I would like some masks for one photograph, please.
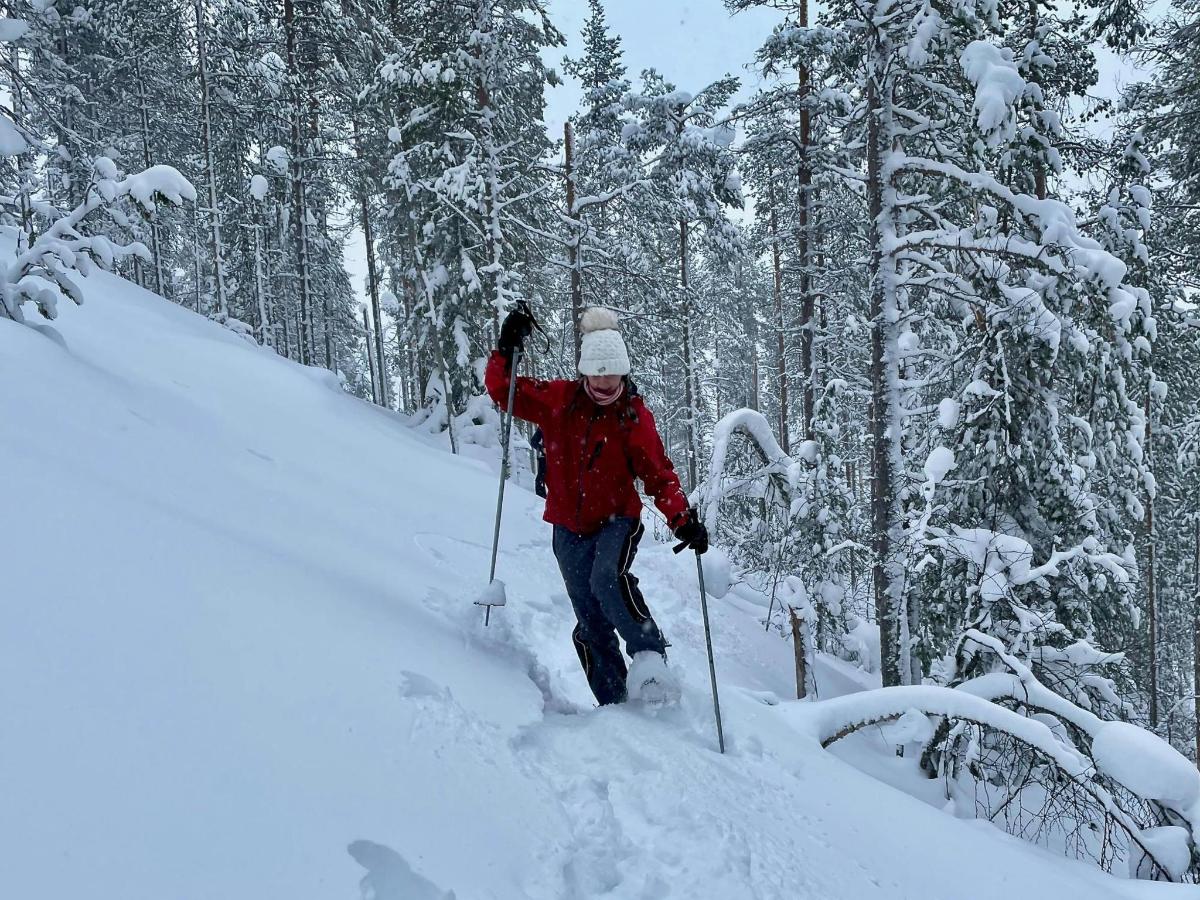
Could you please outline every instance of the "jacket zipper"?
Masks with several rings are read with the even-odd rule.
[[[579,468],[578,481],[577,501],[576,520],[577,534],[582,525],[581,520],[584,476],[587,470],[590,470],[593,460],[587,464],[586,468],[581,464]],[[585,451],[590,442],[590,435],[594,424],[596,420],[596,415],[593,411],[589,418],[585,432],[583,444]]]
[[[585,471],[589,471],[593,468],[604,445],[604,441],[602,438],[595,446],[589,458]]]

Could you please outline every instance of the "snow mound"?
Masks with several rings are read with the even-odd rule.
[[[1136,848],[1129,858],[1129,874],[1131,878],[1152,880],[1158,877],[1158,866],[1162,867],[1172,879],[1179,881],[1188,869],[1191,858],[1191,848],[1187,829],[1179,826],[1163,826],[1140,830],[1138,839],[1145,849]]]
[[[703,569],[706,593],[715,599],[720,599],[726,596],[732,585],[733,581],[731,561],[726,553],[718,547],[712,546],[701,558]]]
[[[24,137],[11,121],[4,117],[0,117],[0,156],[14,156],[24,152],[28,145]]]
[[[1200,771],[1168,743],[1150,732],[1135,725],[1123,722],[1106,722],[1093,737],[1092,752],[1098,769],[1112,777],[1144,799],[1160,801],[1177,809],[1187,810],[1200,802]]]
[[[941,483],[956,464],[954,454],[950,449],[943,446],[939,446],[933,449],[929,454],[925,463],[924,468],[927,480],[934,485]]]

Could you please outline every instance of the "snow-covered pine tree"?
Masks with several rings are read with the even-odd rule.
[[[542,119],[543,91],[551,76],[539,54],[543,47],[560,45],[562,38],[549,22],[541,0],[474,0],[467,4],[428,0],[416,12],[422,25],[416,40],[388,59],[381,73],[395,91],[397,124],[391,133],[397,151],[390,168],[391,184],[400,194],[410,256],[420,289],[421,315],[426,317],[440,374],[434,396],[434,418],[453,435],[453,420],[480,389],[474,361],[488,344],[500,317],[520,293],[514,261],[526,255],[541,188],[537,167],[549,146]]]
[[[737,80],[728,76],[694,95],[677,89],[653,72],[647,72],[642,92],[629,100],[638,118],[625,129],[626,142],[635,151],[653,158],[648,168],[654,200],[647,199],[648,213],[660,223],[673,226],[676,248],[673,254],[678,273],[669,323],[683,344],[679,360],[672,363],[683,382],[681,405],[685,430],[685,469],[689,489],[698,485],[700,410],[704,403],[697,383],[697,347],[692,331],[696,322],[697,299],[689,281],[691,254],[701,245],[708,253],[729,254],[737,251],[738,234],[727,216],[727,207],[742,205],[741,187],[731,150],[735,127],[721,117],[721,111],[737,88]]]
[[[1123,98],[1126,121],[1145,136],[1141,149],[1152,163],[1152,177],[1145,186],[1154,192],[1154,228],[1147,238],[1151,272],[1164,295],[1155,308],[1158,336],[1154,352],[1154,373],[1165,389],[1153,426],[1151,463],[1158,492],[1155,509],[1156,583],[1159,614],[1159,667],[1164,704],[1160,729],[1182,747],[1186,744],[1200,763],[1200,501],[1194,488],[1200,462],[1200,387],[1196,384],[1200,354],[1200,315],[1193,299],[1198,285],[1195,262],[1200,246],[1198,139],[1193,121],[1200,110],[1200,95],[1194,78],[1200,55],[1195,39],[1197,12],[1192,4],[1176,3],[1153,36],[1139,49],[1154,77],[1130,87]]]
[[[1068,394],[1068,357],[1088,354],[1087,333],[1071,318],[1079,292],[1118,329],[1139,327],[1127,319],[1145,298],[1123,282],[1127,267],[1083,233],[1065,204],[1012,188],[1000,178],[1015,146],[1050,157],[1047,142],[1019,124],[1021,104],[1043,92],[1021,76],[1015,54],[1001,43],[1007,31],[994,8],[946,17],[924,3],[902,4],[882,23],[856,3],[831,8],[828,22],[847,33],[846,78],[862,98],[845,123],[848,144],[865,149],[860,178],[868,201],[870,276],[873,581],[882,635],[884,683],[919,680],[925,661],[945,646],[949,633],[934,634],[943,615],[954,617],[978,602],[980,572],[967,564],[956,579],[925,564],[916,580],[908,575],[929,545],[928,486],[947,498],[946,521],[965,528],[980,526],[1029,542],[1044,559],[1060,544],[1092,538],[1070,561],[1113,583],[1122,577],[1103,570],[1125,551],[1100,524],[1067,526],[1073,512],[1084,519],[1097,497],[1079,482],[1059,394]],[[948,456],[952,442],[938,436],[939,427],[955,434],[962,452]],[[1111,425],[1136,442],[1132,421]],[[1076,608],[1065,594],[1060,605],[1066,619]],[[958,460],[953,483],[945,482],[950,460]],[[930,458],[925,470],[908,463]]]
[[[589,0],[590,13],[583,30],[583,52],[579,59],[564,59],[564,71],[583,87],[583,108],[567,123],[564,134],[564,162],[561,172],[564,183],[563,223],[566,228],[566,264],[569,279],[574,355],[578,357],[580,342],[578,322],[584,308],[591,305],[629,306],[629,279],[647,274],[637,265],[640,228],[627,226],[637,218],[637,208],[647,181],[642,158],[623,141],[624,126],[628,123],[630,86],[622,58],[620,38],[608,32],[602,0]]]

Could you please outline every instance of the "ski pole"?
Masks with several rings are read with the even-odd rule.
[[[502,441],[502,457],[489,576],[489,586],[495,583],[495,577],[505,486],[509,471],[509,448],[514,412],[515,395],[517,382],[517,373],[522,353],[519,347],[514,349],[511,364],[507,408],[507,417],[504,423]],[[503,602],[489,602],[481,604],[485,606],[485,627],[490,624],[490,611],[493,605],[505,605],[506,598],[502,590]]]
[[[697,550],[696,555],[697,571],[701,597],[702,615],[706,640],[715,718],[720,752],[724,754],[725,748],[715,669],[707,604],[707,598],[701,554]]]

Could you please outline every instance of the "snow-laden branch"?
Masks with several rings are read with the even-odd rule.
[[[930,685],[889,687],[826,700],[799,710],[803,726],[824,748],[864,728],[890,721],[934,717],[971,723],[1006,735],[1045,758],[1127,834],[1130,841],[1169,880],[1179,880],[1187,870],[1151,840],[1145,839],[1143,828],[1119,803],[1098,778],[1107,778],[1144,800],[1155,802],[1173,811],[1189,827],[1192,842],[1200,831],[1200,773],[1164,740],[1129,723],[1091,720],[1084,710],[1069,710],[1070,703],[1025,678],[990,678],[987,691],[976,692]],[[1090,754],[1072,745],[1045,722],[1006,708],[992,700],[1004,698],[1024,703],[1031,687],[1037,698],[1031,703],[1075,723],[1089,725],[1091,740]],[[926,734],[923,744],[935,733],[927,724],[916,731]],[[1005,694],[1004,687],[1017,689]]]
[[[105,156],[96,159],[94,176],[81,203],[73,210],[59,217],[28,246],[24,246],[24,232],[19,240],[16,257],[5,269],[0,310],[12,319],[23,321],[21,306],[26,301],[33,302],[41,315],[48,319],[56,318],[58,300],[64,295],[78,305],[84,301],[75,276],[88,276],[94,264],[107,268],[118,258],[133,255],[149,260],[149,250],[139,242],[128,244],[115,243],[102,235],[88,235],[80,231],[86,219],[98,210],[114,207],[122,198],[129,198],[148,215],[154,215],[161,200],[173,205],[196,200],[196,190],[176,169],[161,164],[119,180],[115,164]]]
[[[708,477],[700,491],[700,504],[702,516],[708,528],[715,533],[718,520],[721,501],[726,493],[723,485],[730,441],[738,433],[747,435],[762,457],[765,464],[763,474],[787,476],[796,465],[796,461],[782,450],[767,420],[761,413],[744,407],[728,414],[714,426],[713,447]]]

